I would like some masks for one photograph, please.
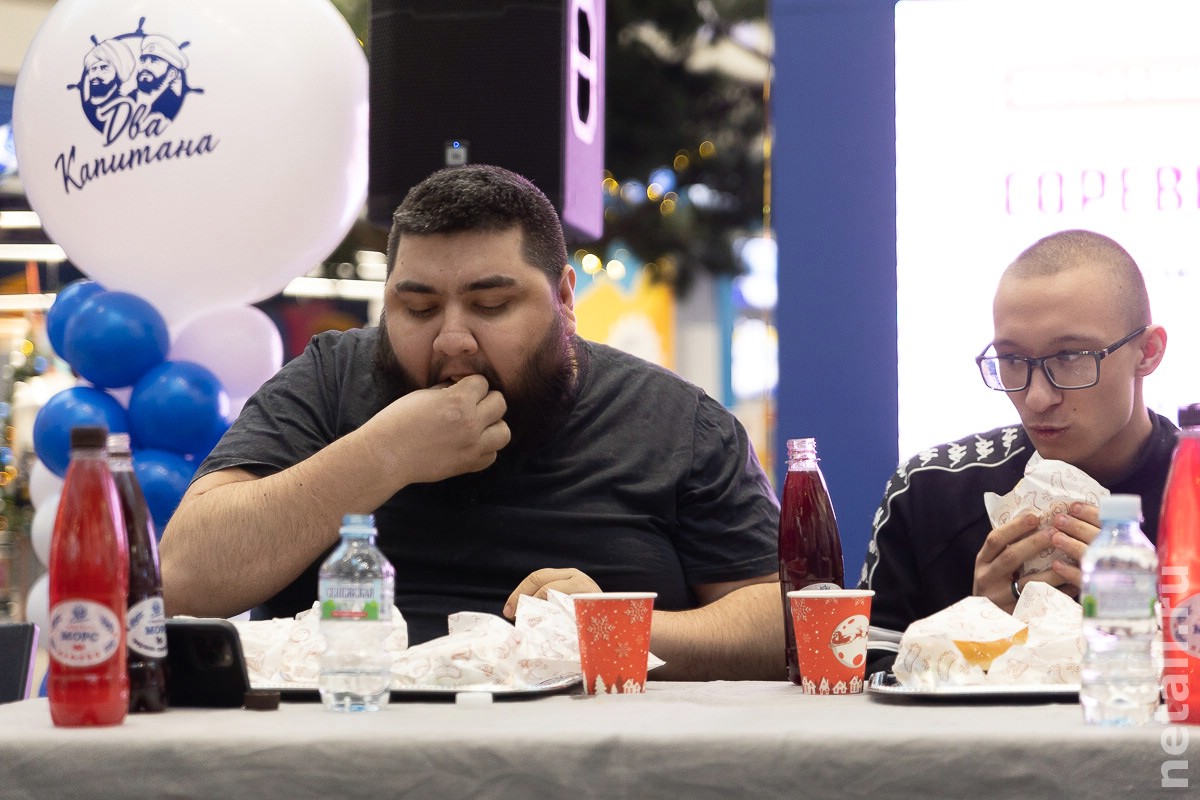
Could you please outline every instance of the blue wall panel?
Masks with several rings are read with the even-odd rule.
[[[781,479],[786,438],[814,436],[842,534],[848,583],[856,584],[870,534],[871,522],[889,474],[897,465],[895,115],[894,0],[772,0],[776,56],[771,104],[775,134],[772,163],[772,214],[779,245],[779,293],[780,375],[776,440]]]

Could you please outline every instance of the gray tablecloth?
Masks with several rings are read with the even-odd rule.
[[[198,797],[227,799],[248,797],[558,798],[861,798],[1126,798],[1193,796],[1200,781],[1200,731],[1159,723],[1136,729],[1099,729],[1084,725],[1077,704],[950,704],[866,696],[808,697],[787,682],[650,683],[645,696],[589,697],[560,695],[479,706],[432,702],[395,703],[377,714],[344,715],[326,711],[317,703],[284,703],[278,711],[175,709],[160,715],[133,715],[116,728],[69,729],[53,728],[44,698],[0,706],[0,798]],[[1162,789],[1163,764],[1172,760],[1189,762],[1170,776],[1188,781],[1188,789]],[[1169,755],[1163,741],[1177,742],[1191,732],[1182,755]]]

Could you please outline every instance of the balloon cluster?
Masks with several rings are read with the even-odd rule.
[[[34,420],[33,441],[37,459],[30,473],[30,498],[35,510],[30,528],[34,552],[44,565],[49,563],[50,542],[70,456],[70,429],[82,425],[104,425],[109,431],[130,433],[135,474],[146,498],[157,535],[161,535],[202,459],[210,452],[246,400],[282,364],[283,346],[277,326],[264,312],[252,306],[224,306],[199,313],[173,332],[153,305],[135,294],[109,290],[87,278],[67,285],[46,314],[47,335],[55,352],[83,379],[79,384],[50,396]],[[26,610],[33,617],[44,604],[45,576],[31,587]]]
[[[49,236],[90,279],[67,286],[46,315],[50,343],[83,381],[49,398],[34,421],[34,448],[39,459],[30,473],[35,551],[45,563],[73,426],[99,423],[131,435],[134,467],[158,531],[162,532],[197,466],[247,399],[282,364],[282,341],[272,320],[250,304],[270,297],[327,257],[350,230],[367,196],[367,62],[363,47],[329,0],[207,0],[202,4],[163,0],[57,0],[25,54],[13,99],[13,135],[25,194]],[[164,72],[156,87],[144,86],[132,68],[150,43]],[[25,615],[45,625],[46,576],[30,589]]]
[[[38,459],[55,477],[64,477],[69,463],[70,428],[82,425],[103,425],[111,431],[130,433],[135,472],[145,494],[157,531],[162,532],[200,461],[211,451],[248,395],[280,367],[283,344],[271,318],[254,306],[214,308],[190,319],[173,335],[154,305],[132,293],[106,290],[100,283],[84,279],[65,286],[47,313],[47,334],[53,348],[86,383],[56,393],[37,412],[32,438]],[[33,522],[36,527],[44,509],[38,508]],[[238,393],[231,404],[229,388]]]

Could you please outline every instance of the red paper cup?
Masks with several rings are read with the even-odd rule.
[[[873,590],[831,589],[827,590],[798,590],[787,593],[793,623],[803,690],[807,694],[829,695],[862,693],[864,684],[869,623]]]
[[[588,694],[644,693],[647,672],[654,592],[609,592],[572,595],[578,635],[580,657],[585,687]]]

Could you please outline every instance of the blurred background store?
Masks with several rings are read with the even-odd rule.
[[[767,201],[769,140],[767,110],[772,45],[765,0],[610,0],[605,4],[607,76],[602,236],[569,241],[569,253],[578,273],[577,304],[581,335],[616,346],[683,374],[736,412],[746,425],[766,466],[772,465],[772,398],[777,375],[773,321],[775,252]],[[61,288],[86,276],[45,233],[25,194],[10,131],[14,90],[23,57],[54,0],[0,0],[0,338],[0,355],[9,354],[0,381],[0,415],[8,432],[0,451],[0,489],[5,500],[0,529],[0,618],[22,619],[25,593],[44,569],[30,547],[29,479],[34,455],[29,434],[36,411],[52,394],[75,383],[70,367],[54,351],[46,338],[44,313]],[[380,309],[386,229],[367,220],[366,209],[337,248],[277,295],[255,303],[279,328],[285,360],[297,355],[315,332],[374,324]],[[370,48],[371,0],[332,0],[366,50]]]
[[[1146,385],[1148,406],[1173,419],[1179,406],[1200,400],[1194,369],[1200,355],[1200,262],[1200,54],[1193,45],[1200,4],[1186,0],[607,0],[605,36],[606,93],[602,235],[569,243],[577,272],[580,331],[675,370],[730,407],[744,423],[778,487],[785,438],[817,437],[843,540],[848,581],[858,574],[883,486],[902,456],[1017,419],[1006,398],[983,387],[972,360],[991,337],[990,302],[998,274],[1026,245],[1051,232],[1080,226],[1111,235],[1134,255],[1146,276],[1156,317],[1170,332],[1169,356]],[[24,195],[7,124],[23,55],[53,0],[0,0],[0,356],[9,353],[0,384],[0,416],[6,424],[0,455],[4,516],[0,541],[0,615],[21,616],[22,593],[40,568],[28,552],[28,429],[32,411],[72,377],[45,340],[41,312],[80,273],[43,232]],[[362,214],[341,243],[276,296],[255,303],[278,326],[286,359],[294,356],[315,331],[368,324],[378,316],[384,232]],[[340,13],[366,48],[373,9],[403,0],[334,0]]]

